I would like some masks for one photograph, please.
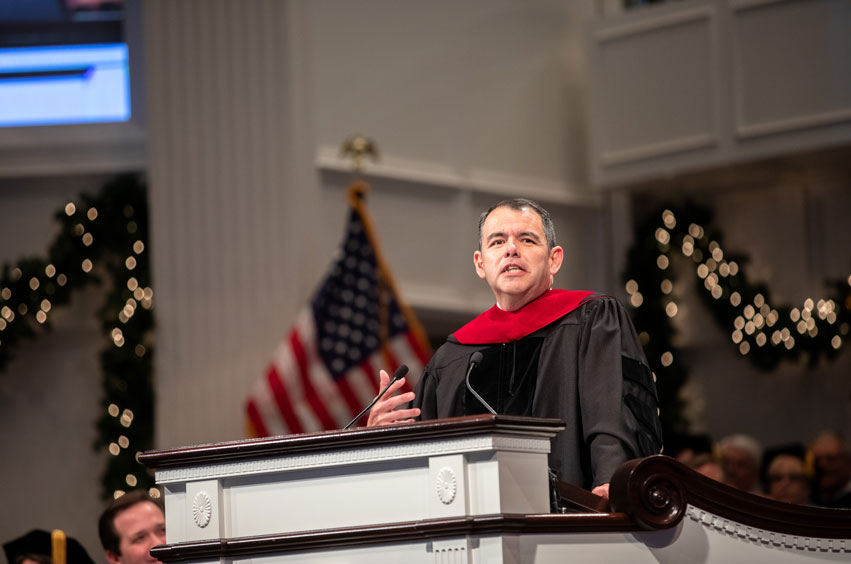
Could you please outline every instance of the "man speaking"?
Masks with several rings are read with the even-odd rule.
[[[556,245],[554,229],[549,213],[533,201],[520,198],[501,201],[482,215],[479,222],[479,248],[472,255],[477,275],[488,282],[497,304],[448,337],[428,364],[413,393],[394,395],[405,381],[397,381],[370,412],[368,426],[376,425],[493,412],[510,415],[558,418],[566,422],[566,429],[555,438],[549,462],[561,480],[590,490],[608,499],[609,482],[614,471],[628,459],[660,453],[662,441],[653,377],[627,313],[615,299],[595,293],[552,289],[553,278],[563,263],[564,250]],[[382,370],[380,387],[388,385],[389,376]]]

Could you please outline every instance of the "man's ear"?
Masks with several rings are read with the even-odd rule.
[[[121,564],[121,556],[110,550],[108,548],[105,552],[106,558],[109,564]]]
[[[473,259],[474,267],[478,276],[482,279],[485,279],[485,272],[483,262],[483,257],[481,252],[478,250],[474,252]]]
[[[549,260],[550,264],[549,273],[553,276],[560,270],[563,260],[564,256],[564,252],[561,246],[556,246],[550,251],[550,255]]]

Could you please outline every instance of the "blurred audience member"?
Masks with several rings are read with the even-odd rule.
[[[813,499],[817,505],[835,508],[851,508],[851,452],[848,444],[841,433],[833,431],[825,431],[816,436],[809,447],[815,461],[815,483]]]
[[[762,493],[758,487],[762,460],[762,447],[753,437],[741,434],[727,436],[720,441],[721,468],[723,472],[725,483],[740,490],[757,494]]]
[[[2,545],[9,564],[95,564],[80,543],[73,538],[67,537],[63,531],[58,529],[51,532],[43,530],[34,530]]]
[[[767,496],[778,501],[802,505],[809,505],[811,497],[811,474],[807,469],[803,453],[781,452],[773,457],[768,465],[766,476],[767,480]]]
[[[107,561],[111,564],[155,564],[161,562],[149,554],[152,548],[166,543],[164,509],[162,499],[150,497],[147,491],[135,490],[123,495],[112,502],[104,511],[99,519],[98,530]]]
[[[720,465],[716,461],[710,453],[702,453],[694,456],[685,464],[699,473],[712,479],[720,482],[724,482],[723,472]]]

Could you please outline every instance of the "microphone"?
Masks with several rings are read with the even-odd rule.
[[[470,356],[470,363],[466,377],[466,387],[482,404],[492,415],[497,415],[496,411],[473,389],[470,383],[470,375],[477,364],[481,363],[483,356],[481,352],[477,351]]]
[[[343,428],[343,430],[347,430],[356,422],[368,411],[372,408],[377,401],[385,394],[394,383],[404,377],[408,373],[409,369],[405,364],[401,364],[394,373],[389,383],[362,411]]]

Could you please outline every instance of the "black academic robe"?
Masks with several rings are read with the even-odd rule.
[[[471,386],[497,413],[563,419],[567,428],[555,437],[548,463],[561,480],[588,489],[609,482],[614,471],[628,459],[660,453],[662,437],[657,408],[657,397],[652,375],[635,331],[623,306],[614,298],[593,294],[589,299],[557,320],[518,339],[503,343],[462,344],[452,334],[432,357],[417,385],[413,407],[420,407],[422,420],[486,413],[486,408],[466,389],[465,378],[471,354],[479,350],[484,357],[471,375]]]

